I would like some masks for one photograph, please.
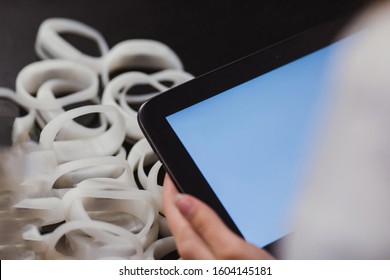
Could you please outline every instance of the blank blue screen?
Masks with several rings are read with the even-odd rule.
[[[336,43],[228,90],[167,117],[169,123],[213,190],[216,194],[245,238],[256,245],[262,247],[271,243],[289,233],[288,219],[290,208],[296,193],[313,126],[318,118],[319,107],[324,99],[324,86],[328,62]]]

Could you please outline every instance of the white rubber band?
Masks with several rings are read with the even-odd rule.
[[[147,139],[141,139],[135,144],[129,154],[128,159],[127,159],[132,169],[137,171],[138,180],[143,188],[151,193],[157,204],[159,209],[161,208],[162,200],[162,187],[157,184],[157,180],[159,171],[162,165],[157,159],[152,149],[146,140]],[[147,175],[144,169],[144,165],[155,163]]]
[[[101,242],[97,242],[96,239],[77,232],[71,232],[67,235],[68,241],[68,246],[72,249],[73,253],[72,257],[76,259],[84,259],[88,260],[95,259],[99,260],[102,259],[125,259],[134,258],[132,252],[135,252],[133,244],[124,244],[116,242],[107,242],[103,243]]]
[[[154,163],[158,160],[149,144],[145,138],[143,138],[136,143],[132,148],[128,156],[127,160],[133,171],[137,170],[137,175],[141,185],[145,190],[147,187],[147,176],[144,170],[144,165]],[[142,162],[140,165],[140,160]]]
[[[135,250],[135,254],[129,257],[132,259],[141,259],[143,250],[141,244],[136,236],[125,229],[115,225],[99,221],[71,221],[61,225],[58,227],[51,233],[44,237],[47,245],[46,258],[49,259],[65,259],[69,258],[56,251],[56,245],[61,238],[63,236],[72,231],[76,231],[80,230],[83,231],[88,230],[88,234],[92,237],[104,243],[113,244],[117,244],[123,246],[131,246]],[[94,236],[102,232],[107,233],[102,236],[107,237],[109,234],[111,238],[108,240]],[[101,256],[89,256],[95,260]],[[87,249],[96,251],[96,247]],[[85,251],[87,248],[83,248]],[[111,253],[115,255],[115,252]],[[95,243],[96,246],[99,246]]]
[[[173,83],[168,87],[170,88],[174,87],[190,80],[194,78],[192,75],[186,72],[179,70],[167,69],[169,70],[165,70],[151,74],[150,77],[158,81],[159,83],[164,82],[168,82]],[[160,91],[144,94],[140,94],[134,95],[130,93],[125,94],[126,98],[125,99],[127,104],[139,104],[145,102],[151,98],[161,93],[161,89]],[[165,90],[163,87],[163,91],[168,89],[165,85]]]
[[[150,154],[154,152],[145,138],[142,138],[142,139],[136,142],[133,146],[129,153],[127,160],[132,170],[136,170],[139,162],[142,157],[145,157],[146,154]]]
[[[115,106],[121,113],[125,119],[126,131],[126,136],[132,140],[138,140],[143,138],[143,134],[138,124],[137,119],[137,111],[126,111],[118,104],[118,100],[121,93],[125,94],[130,87],[141,84],[149,84],[161,91],[168,89],[157,82],[148,75],[140,72],[128,72],[120,75],[113,79],[106,87],[104,91],[102,100],[102,104]]]
[[[35,62],[23,68],[19,73],[16,80],[16,93],[19,99],[19,102],[25,106],[33,109],[54,110],[61,108],[65,104],[77,103],[82,101],[92,99],[97,96],[99,84],[97,75],[87,67],[71,61],[63,60],[48,60],[44,61]],[[31,96],[37,93],[41,85],[47,81],[54,79],[67,80],[84,89],[57,99],[47,100],[38,99]]]
[[[162,202],[162,190],[163,192],[162,186],[161,186],[157,184],[158,174],[161,167],[162,167],[162,163],[158,160],[153,166],[149,172],[146,184],[146,188],[145,189],[151,193],[158,204],[159,208],[159,210],[161,210]],[[139,164],[139,165],[143,164],[143,160],[141,160]]]
[[[95,29],[81,22],[74,20],[62,18],[51,18],[46,20],[40,25],[35,44],[35,49],[38,56],[42,59],[60,58],[67,59],[84,64],[92,69],[97,73],[102,72],[102,57],[94,57],[81,52],[59,35],[61,33],[70,33],[91,39],[97,43],[101,56],[104,56],[108,51],[108,46],[102,35]]]
[[[105,204],[109,203],[110,206],[108,210],[122,212],[138,217],[142,221],[143,225],[142,229],[135,233],[145,247],[157,238],[158,230],[158,224],[155,223],[157,216],[157,206],[154,201],[149,192],[140,190],[125,188],[128,186],[118,186],[118,181],[113,186],[109,179],[101,179],[97,180],[92,179],[81,182],[78,187],[68,192],[63,198],[63,203],[66,220],[91,220],[83,205],[82,200],[86,198],[106,199]],[[100,203],[97,208],[103,211],[109,206],[104,206]],[[89,201],[89,205],[93,202]]]
[[[72,120],[69,121],[66,126],[62,127],[57,136],[58,139],[68,140],[75,139],[79,139],[86,138],[100,134],[106,130],[107,126],[107,119],[101,114],[99,114],[100,126],[93,128],[86,127]],[[38,100],[43,100],[44,102],[48,100],[54,101],[56,99],[55,92],[74,91],[78,91],[82,90],[82,87],[69,80],[52,79],[54,80],[49,80],[43,83],[38,90],[37,97]],[[62,107],[56,110],[39,110],[38,115],[40,119],[39,121],[42,128],[49,122],[53,119],[65,112],[65,111]],[[72,100],[67,100],[66,105],[64,102],[60,102],[62,106],[70,105]],[[83,101],[87,101],[90,100],[88,95]],[[98,97],[96,95],[95,99]]]
[[[160,42],[152,40],[128,40],[119,43],[112,48],[105,57],[103,63],[103,67],[102,80],[104,85],[107,85],[109,81],[109,73],[116,70],[126,67],[137,68],[156,69],[175,69],[182,70],[183,66],[179,58],[174,51],[164,44]]]
[[[144,258],[147,260],[160,260],[165,256],[170,253],[175,251],[176,250],[176,246],[174,237],[170,236],[172,237],[166,237],[158,240],[151,244],[144,253]]]
[[[56,185],[60,188],[72,188],[81,181],[92,178],[119,178],[124,171],[124,169],[122,166],[112,165],[100,165],[98,166],[86,167],[72,171],[68,173],[63,175],[55,181]],[[121,160],[125,160],[126,152],[123,146],[119,151],[114,157],[115,157]],[[59,197],[62,197],[62,191]]]
[[[58,166],[53,173],[51,179],[52,186],[56,180],[62,176],[66,174],[71,175],[73,171],[81,169],[87,169],[91,167],[110,166],[114,166],[123,168],[123,173],[117,178],[105,178],[110,179],[120,182],[125,183],[129,189],[138,189],[134,177],[133,173],[131,169],[126,161],[120,158],[112,156],[103,156],[101,157],[95,157],[76,160],[64,163]],[[95,178],[101,176],[101,174],[90,174]],[[75,183],[77,178],[72,178],[72,181]],[[86,174],[84,174],[83,180],[85,180]]]
[[[149,85],[155,88],[161,93],[169,88],[165,86],[159,81],[164,81],[166,80],[173,81],[176,86],[180,82],[187,81],[191,76],[189,74],[177,71],[171,70],[169,71],[164,71],[151,75],[140,72],[130,72],[122,74],[114,78],[107,86],[104,91],[102,100],[102,104],[115,106],[121,113],[125,119],[126,129],[126,134],[129,139],[134,141],[143,138],[143,134],[138,124],[137,117],[137,111],[130,107],[127,102],[127,92],[133,87],[139,85]],[[144,100],[150,95],[145,95],[141,98]],[[134,103],[140,101],[136,98]],[[151,94],[156,96],[156,93]]]
[[[22,236],[28,246],[32,246],[31,247],[35,254],[35,259],[42,259],[45,251],[46,251],[47,247],[46,242],[45,244],[44,239],[39,230],[38,226],[34,224],[27,224],[23,229]]]
[[[55,197],[41,197],[37,198],[27,198],[22,200],[15,205],[14,206],[15,209],[21,209],[28,210],[23,218],[33,218],[42,220],[41,226],[43,226],[58,223],[64,221],[64,214],[61,200]]]
[[[39,142],[42,148],[48,150],[54,150],[57,156],[59,162],[71,161],[76,159],[115,154],[120,148],[125,138],[124,123],[123,117],[113,106],[95,105],[91,105],[70,110],[58,116],[45,126],[41,133]],[[85,139],[62,141],[55,141],[56,136],[61,127],[70,120],[83,115],[91,113],[103,113],[107,115],[112,122],[111,127],[106,131],[98,136]]]

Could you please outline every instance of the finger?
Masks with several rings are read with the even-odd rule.
[[[228,248],[230,248],[240,241],[242,240],[228,228],[215,212],[207,205],[194,197],[187,195],[182,195],[176,202],[177,207],[183,215],[210,248],[214,255],[216,255],[220,252],[224,252]]]
[[[179,210],[183,215],[185,217],[211,250],[212,254],[218,259],[272,259],[271,255],[263,249],[257,247],[247,242],[229,229],[212,209],[204,203],[194,197],[187,195],[181,195],[179,199],[176,202]]]
[[[206,244],[180,212],[175,205],[175,201],[179,195],[173,183],[167,175],[164,180],[163,197],[163,209],[170,229],[175,237],[176,245],[180,255],[184,259],[213,259],[215,258]]]

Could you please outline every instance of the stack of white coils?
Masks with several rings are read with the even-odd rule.
[[[68,19],[53,18],[45,21],[40,26],[35,45],[36,53],[42,60],[31,64],[22,69],[16,78],[16,92],[1,87],[0,96],[10,99],[24,108],[27,114],[15,120],[13,131],[13,144],[25,146],[24,167],[20,185],[11,190],[17,199],[13,207],[17,216],[27,221],[23,230],[23,239],[31,250],[29,257],[55,259],[105,259],[109,258],[132,259],[158,259],[175,250],[175,244],[161,210],[161,187],[156,183],[161,165],[143,136],[136,119],[137,112],[132,105],[139,105],[154,96],[168,89],[166,82],[174,86],[189,80],[193,76],[183,71],[182,62],[173,51],[162,43],[150,40],[126,40],[109,49],[103,37],[98,31],[82,23]],[[81,52],[62,37],[61,33],[71,33],[88,38],[96,42],[101,55],[94,57]],[[78,117],[98,113],[99,125],[95,127],[87,127],[74,120]],[[38,143],[34,144],[29,138],[29,133],[36,123],[42,128]],[[133,68],[149,70],[162,69],[152,74],[136,71],[127,71],[111,79],[111,72]],[[132,89],[140,85],[150,85],[155,91],[142,94],[132,95]],[[125,142],[134,144],[128,154],[122,146]],[[41,228],[55,225],[53,231],[43,234]],[[79,103],[87,101],[97,105],[76,107]],[[65,106],[72,106],[77,108],[66,111]],[[145,172],[145,166],[152,166],[149,172]],[[103,94],[98,95],[103,86]]]

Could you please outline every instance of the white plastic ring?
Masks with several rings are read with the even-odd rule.
[[[161,208],[162,200],[162,187],[157,184],[157,180],[159,171],[162,165],[161,162],[157,161],[157,158],[149,144],[145,138],[140,140],[135,144],[130,152],[128,157],[128,161],[132,170],[137,171],[138,180],[143,188],[152,193],[153,197],[158,205],[159,209]],[[144,165],[155,163],[147,175],[144,169]]]
[[[176,86],[193,79],[192,75],[186,72],[179,70],[170,69],[164,70],[149,75],[151,78],[157,80],[160,84],[163,82],[170,82],[169,89]],[[161,89],[160,91],[150,93],[133,95],[135,94],[125,94],[126,98],[125,99],[127,104],[140,104],[161,93]],[[169,88],[162,89],[163,91]]]
[[[118,244],[124,246],[131,245],[135,252],[133,256],[130,257],[133,259],[141,259],[143,250],[140,242],[134,234],[127,230],[118,226],[104,222],[98,221],[84,221],[71,221],[63,224],[58,227],[51,233],[45,237],[45,243],[47,244],[46,259],[63,259],[72,258],[63,255],[56,250],[56,245],[63,235],[64,236],[72,231],[76,231],[80,230],[83,231],[87,230],[92,237],[99,241],[105,243],[114,244]],[[107,237],[109,234],[111,238],[108,240],[95,236],[102,232],[108,233],[102,236]],[[97,259],[100,256],[90,256]]]
[[[55,183],[57,179],[66,174],[72,175],[75,170],[86,169],[93,167],[109,166],[122,167],[124,171],[119,177],[115,178],[105,178],[110,179],[120,182],[125,183],[129,189],[138,189],[134,177],[133,173],[130,167],[126,161],[120,158],[112,156],[103,156],[101,157],[96,157],[81,159],[76,160],[64,163],[58,166],[53,173],[51,177],[51,186]],[[99,178],[102,174],[90,174],[95,178]],[[72,178],[72,182],[77,182],[76,178]],[[86,176],[80,178],[84,181]]]
[[[127,160],[131,168],[131,169],[135,171],[139,167],[139,163],[142,159],[143,163],[146,164],[153,163],[157,161],[157,158],[154,153],[151,147],[145,138],[142,138],[142,139],[136,142],[130,151]],[[147,181],[147,177],[142,165],[142,172],[143,172],[140,177],[140,182],[143,188],[146,188]]]
[[[48,150],[54,150],[57,156],[59,162],[64,162],[84,158],[97,156],[112,155],[118,152],[125,138],[124,121],[122,116],[114,106],[96,105],[91,105],[70,110],[60,115],[47,124],[44,128],[41,133],[39,142],[42,148]],[[55,141],[56,136],[61,127],[67,123],[67,121],[86,114],[90,114],[93,113],[104,113],[111,119],[112,123],[111,127],[106,131],[98,136],[85,139],[81,139],[64,141]]]
[[[91,137],[100,134],[106,130],[107,126],[107,119],[101,114],[99,114],[100,125],[95,128],[90,128],[85,126],[78,123],[71,119],[67,125],[62,127],[57,136],[58,139],[78,139]],[[79,91],[83,88],[69,80],[53,79],[54,80],[49,80],[43,83],[38,90],[37,97],[38,100],[42,100],[44,102],[48,100],[54,101],[56,99],[55,92],[74,91]],[[40,124],[42,128],[49,122],[53,119],[65,112],[65,111],[62,107],[55,110],[39,110],[38,113],[37,120]],[[70,100],[66,103],[62,102],[61,106],[71,105]],[[91,100],[87,96],[84,101]],[[98,99],[96,95],[94,100]]]
[[[113,71],[128,67],[135,68],[158,69],[175,69],[182,70],[183,66],[181,61],[174,51],[164,44],[153,40],[136,39],[134,40],[128,40],[119,43],[112,48],[104,58],[103,67],[102,80],[104,85],[107,85],[109,81],[109,74]]]
[[[95,29],[81,22],[74,20],[62,18],[51,18],[46,20],[40,25],[35,44],[35,49],[38,56],[42,59],[60,58],[67,59],[84,64],[99,74],[102,70],[102,57],[96,57],[91,56],[81,52],[59,35],[61,33],[71,33],[88,38],[96,42],[100,52],[101,56],[104,56],[108,51],[108,46],[102,35]]]
[[[173,81],[175,85],[181,82],[186,81],[191,78],[190,74],[182,72],[172,70],[168,71],[165,71],[151,75],[140,72],[132,72],[124,73],[114,78],[106,87],[103,93],[102,103],[106,105],[111,105],[116,107],[121,113],[125,119],[127,138],[133,141],[143,138],[143,134],[137,122],[137,111],[131,108],[128,104],[127,92],[133,87],[140,85],[149,85],[155,88],[160,93],[168,89],[168,87],[164,86],[160,81],[168,80]],[[134,99],[140,102],[139,97]],[[146,100],[144,94],[142,101]],[[150,94],[145,96],[149,98]],[[154,93],[151,95],[155,95],[158,93]]]
[[[57,60],[50,60],[35,62],[23,68],[19,73],[16,80],[16,93],[19,99],[19,102],[25,106],[34,109],[50,110],[58,109],[67,104],[75,103],[95,98],[97,96],[99,84],[97,75],[87,67],[71,61],[55,59]],[[49,100],[45,100],[34,98],[33,95],[37,93],[41,85],[47,81],[53,79],[57,79],[70,81],[83,89],[67,96]]]
[[[24,211],[24,215],[23,218],[32,218],[37,220],[41,220],[40,226],[43,226],[58,223],[64,221],[64,214],[62,205],[62,201],[58,198],[54,197],[39,197],[35,198],[27,198],[20,201],[16,205],[12,206],[16,209],[28,210],[28,212]]]
[[[63,198],[63,202],[66,220],[91,220],[81,201],[86,198],[107,199],[111,201],[109,202],[106,200],[105,204],[109,203],[109,209],[110,211],[127,213],[133,215],[141,220],[143,225],[142,229],[137,231],[136,235],[146,247],[157,238],[158,228],[158,224],[155,223],[157,216],[157,206],[154,201],[149,192],[140,190],[125,188],[128,186],[118,186],[118,182],[111,184],[112,180],[106,179],[92,179],[81,182],[78,187],[68,192]],[[108,206],[102,206],[101,202],[97,204],[100,212],[105,210]]]
[[[118,178],[123,174],[124,170],[123,166],[113,165],[105,165],[103,164],[98,166],[85,167],[80,169],[75,170],[63,175],[55,182],[57,186],[61,189],[66,188],[71,188],[78,183],[84,180],[92,178]],[[124,160],[126,156],[126,150],[122,147],[119,152],[113,156],[121,160]]]
[[[173,236],[169,236],[171,237],[166,237],[158,240],[151,244],[144,253],[144,258],[147,260],[160,260],[165,256],[170,253],[175,251],[176,247],[175,240]]]

